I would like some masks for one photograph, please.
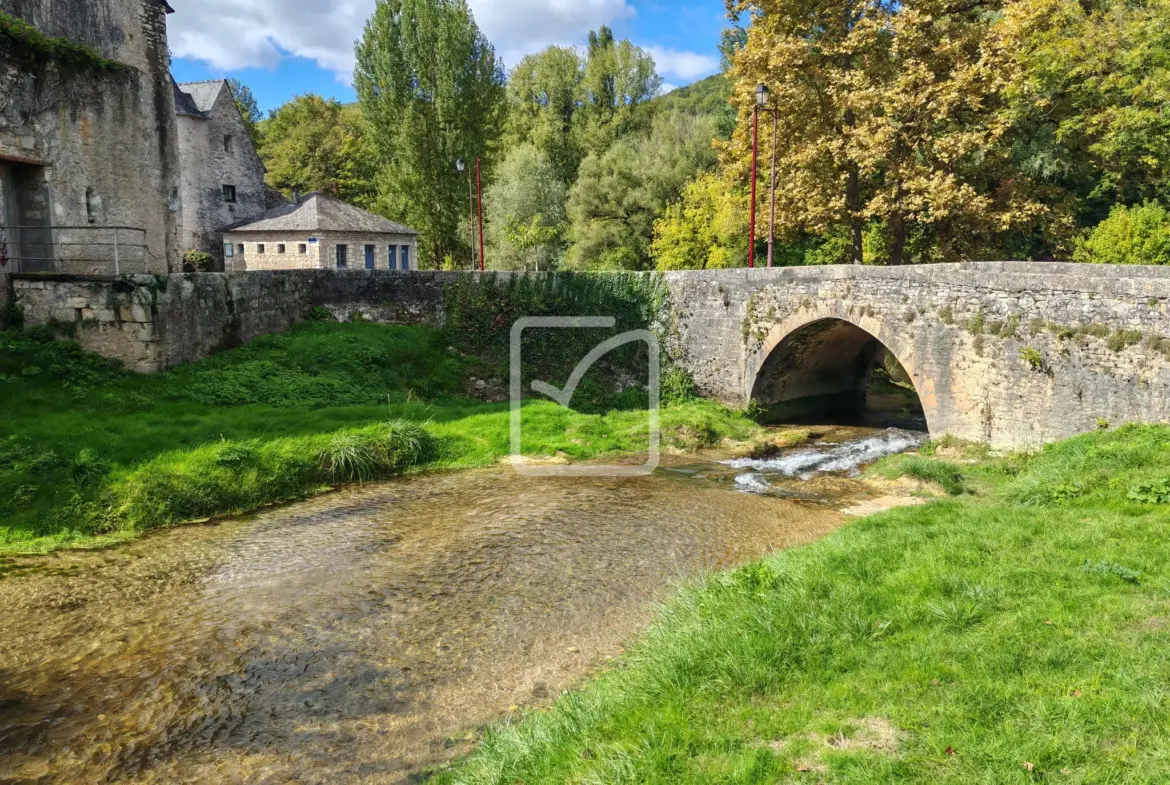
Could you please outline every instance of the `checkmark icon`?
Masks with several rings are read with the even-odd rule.
[[[629,343],[645,342],[649,350],[649,437],[648,462],[642,466],[533,466],[524,457],[522,451],[522,425],[521,414],[523,403],[522,364],[522,340],[525,329],[612,329],[617,325],[614,317],[528,317],[516,321],[511,332],[511,427],[512,465],[521,474],[532,476],[634,476],[652,473],[660,461],[660,349],[656,337],[648,330],[629,331],[605,340],[586,355],[577,365],[562,389],[542,380],[533,381],[530,389],[555,401],[565,408],[570,408],[573,396],[587,372],[605,355]]]

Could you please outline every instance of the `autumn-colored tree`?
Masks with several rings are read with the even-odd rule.
[[[886,234],[885,261],[894,265],[907,261],[908,237],[926,232],[933,238],[934,259],[950,259],[997,252],[1003,234],[1027,230],[1051,216],[1025,175],[1017,171],[1005,139],[1011,125],[1003,110],[1006,83],[1012,79],[990,33],[1001,0],[851,0],[847,2],[782,0],[731,0],[731,11],[752,15],[747,46],[734,56],[735,100],[741,109],[741,121],[732,142],[724,147],[724,161],[732,176],[744,182],[750,166],[751,116],[756,84],[768,84],[779,125],[777,224],[788,237],[848,230],[851,261],[865,261],[865,228],[877,221]],[[765,115],[761,160],[770,160],[771,116]]]
[[[1007,5],[997,28],[1000,56],[1016,76],[1008,88],[1014,132],[1013,146],[1022,168],[1034,179],[1057,190],[1052,201],[1062,198],[1082,223],[1097,223],[1118,202],[1135,206],[1149,199],[1170,198],[1170,65],[1170,0],[1080,2],[1076,0],[1017,0]]]
[[[668,206],[663,217],[655,223],[652,253],[658,270],[706,269],[747,266],[748,196],[741,192],[730,192],[721,177],[714,173],[704,173],[686,186],[680,202]]]

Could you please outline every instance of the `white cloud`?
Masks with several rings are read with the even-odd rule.
[[[656,46],[650,46],[645,49],[654,58],[659,74],[687,82],[716,73],[719,69],[719,62],[717,58],[711,56],[690,52],[668,49]]]
[[[351,80],[354,63],[353,47],[375,5],[374,0],[332,0],[328,4],[317,0],[174,0],[175,13],[169,17],[169,40],[174,56],[203,61],[226,72],[251,67],[277,67],[283,52],[313,60],[324,69],[335,73],[341,81]]]
[[[354,42],[361,36],[365,22],[375,7],[374,0],[203,0],[171,0],[177,12],[169,17],[169,39],[174,56],[202,61],[227,72],[253,67],[276,68],[285,54],[306,58],[334,73],[341,82],[350,83],[354,66]],[[478,24],[510,67],[525,55],[541,50],[550,45],[583,45],[587,32],[606,24],[612,25],[636,14],[628,0],[468,0]],[[683,83],[716,71],[719,65],[714,57],[651,46],[646,49],[654,56],[660,73]]]

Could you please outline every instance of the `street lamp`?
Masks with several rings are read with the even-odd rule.
[[[758,130],[760,110],[767,107],[770,90],[762,83],[755,89],[755,104],[753,108],[753,140],[752,151],[749,244],[749,268],[754,268],[755,252],[757,181],[758,151]]]
[[[468,179],[469,187],[469,218],[470,246],[472,258],[472,268],[474,269],[476,261],[476,252],[475,248],[476,244],[475,231],[475,205],[473,184],[469,175]],[[459,174],[462,175],[467,168],[466,162],[462,158],[458,158],[455,165]]]
[[[770,216],[768,242],[768,255],[767,265],[770,269],[774,263],[776,200],[778,151],[778,110],[774,107],[769,108],[770,98],[770,89],[762,83],[755,90],[755,105],[753,113],[753,148],[752,173],[751,235],[749,245],[749,267],[754,267],[755,245],[756,184],[757,176],[758,141],[758,118],[760,111],[770,111],[773,117],[772,162],[770,189]]]

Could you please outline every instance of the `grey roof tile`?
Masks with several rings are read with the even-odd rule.
[[[226,80],[219,79],[207,81],[184,83],[179,83],[179,89],[190,97],[200,112],[206,113],[210,112],[220,92],[226,86]]]
[[[177,114],[195,117],[207,118],[207,115],[200,110],[190,95],[182,90],[172,77],[172,84]]]
[[[224,231],[265,231],[332,232],[418,235],[417,231],[355,207],[333,197],[315,192],[303,197],[297,202],[270,210],[261,216],[229,226]]]

